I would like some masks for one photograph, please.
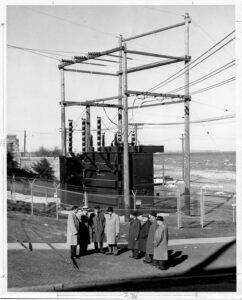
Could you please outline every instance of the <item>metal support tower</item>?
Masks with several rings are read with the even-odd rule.
[[[185,96],[184,109],[184,122],[185,120],[184,129],[185,133],[184,144],[185,152],[184,163],[184,167],[185,195],[185,214],[190,215],[190,119],[189,104],[190,100],[189,91],[189,24],[190,18],[188,13],[186,13],[185,16],[185,54],[187,58],[185,61],[185,88],[184,92]]]
[[[61,81],[61,144],[62,156],[66,156],[66,137],[65,120],[65,104],[64,106],[65,98],[65,89],[64,72],[64,68],[60,69]]]
[[[129,180],[129,159],[128,138],[128,105],[127,84],[127,61],[126,44],[124,44],[123,57],[123,119],[123,168],[124,172],[123,177],[124,199],[124,203],[125,209],[129,209],[130,207]]]
[[[121,49],[119,52],[119,71],[118,78],[119,82],[118,85],[119,85],[118,89],[118,93],[119,97],[118,102],[119,105],[122,105],[122,91],[123,93],[122,82],[123,78],[122,77],[122,56],[123,52]],[[122,133],[122,110],[120,107],[118,110],[118,130],[121,135]],[[120,35],[119,38],[119,47],[122,47],[122,35]]]

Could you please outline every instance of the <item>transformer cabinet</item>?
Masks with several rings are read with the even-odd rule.
[[[61,203],[81,206],[84,202],[84,192],[87,192],[88,198],[88,203],[91,208],[97,204],[104,208],[110,206],[117,208],[124,208],[123,191],[123,150],[122,146],[116,146],[114,147],[101,147],[99,151],[94,151],[84,152],[81,154],[68,157],[60,156],[60,178],[62,191],[61,194]],[[157,152],[164,152],[164,146],[129,146],[129,161],[130,183],[130,196],[134,190],[137,196],[150,196],[146,198],[142,197],[142,204],[150,206],[153,206],[154,187],[154,177],[153,154]],[[131,208],[133,206],[132,200],[130,201]]]

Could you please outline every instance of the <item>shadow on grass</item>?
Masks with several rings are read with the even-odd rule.
[[[169,258],[168,263],[168,267],[174,267],[180,264],[184,261],[188,259],[188,255],[182,255],[182,251],[175,251],[174,253],[174,250],[169,250],[168,253]]]

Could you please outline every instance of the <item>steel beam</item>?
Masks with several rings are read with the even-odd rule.
[[[119,74],[109,73],[104,72],[90,71],[86,70],[72,69],[68,69],[64,68],[64,71],[75,72],[81,73],[85,73],[99,75],[115,76],[116,78],[118,75]]]
[[[184,97],[186,96],[177,94],[163,93],[146,92],[142,91],[135,91],[129,90],[127,91],[128,95],[141,95],[148,96],[159,97],[176,98],[186,98]]]
[[[124,39],[123,38],[123,42],[129,41],[135,39],[149,35],[157,33],[171,29],[185,25],[185,22],[181,22],[183,23],[180,23],[166,27],[162,28],[152,31],[138,35]]]
[[[151,104],[140,106],[133,106],[127,108],[129,109],[143,108],[148,107],[159,106],[164,105],[175,104],[182,103],[185,101],[183,100],[179,100],[177,101],[163,102],[159,103]]]
[[[182,58],[178,58],[180,59],[169,60],[171,59],[161,61],[148,64],[139,66],[138,67],[134,67],[129,69],[127,69],[127,73],[130,73],[144,70],[153,68],[165,65],[176,63],[185,60]],[[118,74],[120,73],[119,71]]]
[[[73,101],[66,101],[62,103],[64,104],[62,105],[67,106],[88,106],[99,107],[116,108],[122,109],[122,105],[109,104],[99,103],[91,103],[87,101],[83,102]]]
[[[127,53],[146,56],[158,57],[162,58],[175,59],[183,60],[183,61],[187,60],[187,57],[177,57],[166,55],[159,54],[147,52],[137,51],[131,50],[127,50]]]

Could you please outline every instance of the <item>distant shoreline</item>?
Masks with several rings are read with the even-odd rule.
[[[213,150],[194,150],[189,153],[191,154],[213,154],[218,153],[222,154],[227,153],[227,154],[231,153],[232,154],[236,154],[236,151],[223,151],[215,150],[217,151]],[[165,150],[164,154],[182,154],[182,151],[168,151],[166,152]],[[155,155],[158,155],[162,153],[160,153],[155,153]]]

